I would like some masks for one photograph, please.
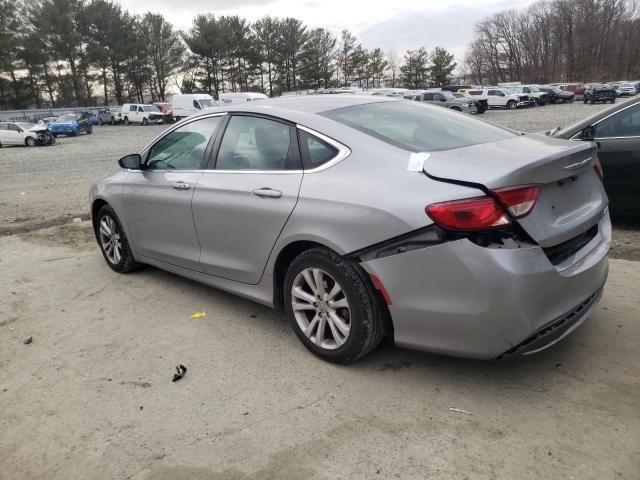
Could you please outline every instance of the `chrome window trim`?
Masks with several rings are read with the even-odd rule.
[[[304,170],[305,174],[317,173],[332,167],[346,158],[351,155],[351,149],[331,138],[321,133],[302,125],[296,124],[296,128],[316,137],[332,146],[338,150],[338,153],[333,158],[319,166],[308,170]]]
[[[595,126],[603,121],[628,109],[635,106],[640,105],[640,102],[636,102],[628,105],[623,108],[612,113],[592,124],[589,126]],[[627,138],[638,138],[638,136],[631,136],[627,137],[602,137],[594,138],[594,140],[608,139]],[[570,138],[570,140],[582,140],[579,138],[575,138],[582,132],[580,131]]]

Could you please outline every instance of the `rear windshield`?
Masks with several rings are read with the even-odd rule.
[[[449,110],[438,106],[426,105],[421,102],[397,101],[363,104],[327,111],[321,114],[327,117],[393,145],[415,152],[445,150],[498,141],[517,136],[513,132],[481,121],[462,113]]]

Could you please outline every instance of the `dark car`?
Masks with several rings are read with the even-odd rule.
[[[554,137],[578,141],[595,141],[598,148],[598,154],[604,178],[604,185],[610,200],[610,210],[612,215],[640,217],[640,101],[631,101],[607,109],[565,128],[561,128],[546,133]],[[570,163],[565,169],[574,168]]]
[[[601,102],[604,103],[608,102],[615,103],[616,99],[616,90],[612,87],[607,85],[601,84],[589,84],[584,93],[583,102],[593,104],[597,102]]]
[[[57,118],[56,121],[49,123],[49,129],[54,137],[56,137],[61,134],[69,136],[76,136],[83,132],[90,134],[92,133],[92,125],[90,121],[90,112],[81,112],[79,113],[70,113],[64,114]]]
[[[549,94],[549,103],[563,103],[567,102],[572,103],[575,98],[575,93],[561,90],[554,86],[548,86],[538,86],[537,88],[541,91]]]

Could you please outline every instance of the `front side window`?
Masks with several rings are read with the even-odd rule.
[[[217,131],[224,117],[217,116],[197,120],[180,127],[163,137],[151,147],[147,162],[147,169],[156,170],[197,170],[202,168],[203,157],[210,139]]]
[[[305,160],[305,168],[310,169],[316,168],[326,163],[336,157],[338,150],[326,142],[307,132],[300,129],[298,136],[302,153]]]
[[[300,169],[299,159],[294,153],[292,138],[292,127],[284,123],[264,118],[238,115],[231,117],[223,137],[218,154],[215,169],[220,170],[295,170]]]
[[[9,124],[8,126],[8,130],[12,131],[19,132],[21,131],[19,127],[17,125],[13,124]]]
[[[447,109],[434,109],[419,102],[377,102],[346,107],[322,112],[324,116],[403,149],[416,152],[445,150],[498,141],[516,137],[515,133],[497,126],[485,123],[470,116],[462,115]]]
[[[495,90],[489,90],[488,93],[488,95],[493,96],[497,96],[501,93],[499,91]]]
[[[596,125],[596,138],[617,137],[640,137],[640,104],[627,108],[619,112],[604,120]]]
[[[144,111],[143,107],[138,107],[138,110],[136,111],[140,112],[144,112]]]
[[[433,101],[434,99],[434,95],[432,94],[424,94],[423,99],[425,101]]]

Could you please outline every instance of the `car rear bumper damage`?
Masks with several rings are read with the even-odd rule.
[[[585,244],[584,236],[573,244],[577,250],[552,259],[544,249],[534,244],[511,242],[500,245],[480,246],[465,238],[410,250],[404,253],[388,254],[388,250],[379,259],[371,256],[362,259],[362,267],[380,280],[391,300],[389,308],[393,323],[395,341],[399,346],[438,353],[480,359],[492,359],[533,353],[553,345],[580,325],[596,306],[608,274],[607,254],[611,239],[611,224],[607,214],[599,220],[597,231]]]

